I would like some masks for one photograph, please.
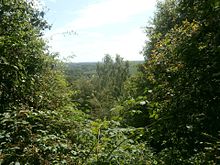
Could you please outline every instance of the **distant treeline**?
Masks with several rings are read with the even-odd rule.
[[[96,74],[96,70],[97,64],[100,62],[79,62],[77,63],[71,62],[69,63],[65,63],[66,69],[66,74],[68,75],[68,79],[69,78],[75,79],[74,80],[79,78],[83,75],[84,76],[90,77],[95,74]],[[136,74],[138,71],[138,66],[144,63],[144,61],[128,61],[129,63],[129,74],[132,75]],[[102,63],[101,61],[100,63]]]

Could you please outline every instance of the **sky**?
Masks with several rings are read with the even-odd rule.
[[[140,53],[143,48],[144,44],[147,39],[144,29],[147,25],[155,10],[156,0],[41,0],[41,2],[46,9],[46,18],[52,26],[51,30],[45,32],[45,37],[52,52],[58,52],[61,59],[65,59],[70,62],[94,62],[101,61],[106,53],[114,57],[117,53],[126,60],[142,60],[145,58]],[[67,58],[71,56],[72,58]]]

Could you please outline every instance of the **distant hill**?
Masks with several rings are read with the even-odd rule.
[[[96,66],[98,62],[80,62],[76,63],[66,63],[66,72],[67,78],[71,80],[75,80],[81,77],[81,76],[85,76],[90,77],[95,74],[96,74]],[[137,73],[137,66],[144,63],[144,61],[129,61],[129,66],[130,66],[129,70],[131,75]]]

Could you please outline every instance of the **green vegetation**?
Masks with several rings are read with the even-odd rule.
[[[56,54],[49,52],[46,43],[42,38],[44,29],[51,28],[44,19],[44,13],[35,8],[32,3],[25,0],[0,0],[0,7],[0,141],[0,164],[4,165],[21,164],[43,164],[101,164],[169,164],[173,165],[186,164],[220,164],[220,67],[220,4],[218,0],[166,0],[162,2],[158,2],[157,11],[151,23],[145,30],[149,40],[144,48],[143,53],[146,60],[135,69],[137,62],[125,62],[118,54],[114,59],[109,55],[105,55],[101,63],[65,64],[55,58]]]
[[[110,118],[111,114],[111,109],[119,102],[123,99],[124,92],[124,83],[129,76],[129,61],[125,62],[119,55],[116,56],[114,61],[110,55],[106,55],[103,59],[102,63],[96,63],[96,69],[95,73],[89,76],[85,74],[75,81],[72,82],[72,86],[73,90],[79,92],[72,98],[76,101],[81,105],[80,109],[90,114],[92,118],[99,119]]]
[[[67,79],[70,83],[82,77],[90,77],[90,78],[94,75],[96,75],[96,67],[98,63],[99,62],[80,62],[78,63],[66,63],[65,74]],[[144,61],[128,61],[129,65],[129,74],[132,75],[136,74],[138,71],[138,67],[139,65],[144,63]]]

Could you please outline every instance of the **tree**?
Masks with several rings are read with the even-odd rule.
[[[124,83],[129,76],[129,63],[122,58],[117,54],[114,61],[110,55],[106,55],[103,59],[103,63],[98,63],[96,67],[96,73],[89,77],[83,77],[74,82],[73,85],[74,89],[79,90],[78,94],[74,96],[74,100],[77,100],[81,104],[80,108],[84,110],[89,112],[94,118],[106,118],[104,117],[110,118],[111,114],[111,110],[118,101],[122,100],[124,93]]]
[[[129,64],[127,60],[126,62],[118,55],[116,55],[115,60],[114,62],[110,55],[105,55],[104,60],[103,58],[103,63],[98,63],[97,65],[97,69],[96,69],[98,76],[99,81],[100,79],[100,83],[98,87],[101,90],[105,88],[105,89],[109,89],[113,97],[117,100],[119,99],[119,98],[123,93],[123,84],[128,77],[129,75]]]
[[[43,30],[49,27],[44,18],[44,12],[39,11],[34,7],[32,3],[25,0],[1,0],[0,3],[0,89],[0,153],[0,164],[12,164],[18,162],[21,164],[46,164],[50,162],[54,164],[63,161],[71,164],[70,155],[71,146],[66,145],[72,143],[68,137],[71,131],[76,125],[73,118],[77,121],[76,117],[83,118],[83,114],[78,112],[74,103],[71,103],[69,97],[71,93],[68,88],[62,72],[59,68],[59,62],[55,59],[54,55],[48,52],[47,47],[42,38]],[[76,111],[81,115],[75,115]],[[57,67],[51,67],[56,65]]]
[[[219,69],[220,64],[219,53],[219,25],[219,2],[215,1],[208,1],[168,0],[164,2],[160,2],[151,27],[147,30],[149,39],[144,50],[144,55],[146,58],[146,62],[143,67],[143,73],[146,77],[145,98],[147,103],[148,111],[147,111],[154,120],[151,124],[146,122],[146,125],[150,131],[150,143],[157,153],[161,160],[167,164],[185,164],[195,162],[202,164],[213,163],[218,164],[219,160],[216,145],[219,140],[219,133],[220,129],[217,125],[220,113],[219,110]],[[210,151],[206,150],[210,146]]]
[[[22,1],[18,2],[13,0],[7,1],[2,0],[0,6],[1,10],[0,27],[0,46],[1,54],[0,58],[1,62],[0,75],[1,75],[0,86],[1,96],[0,100],[1,104],[1,109],[7,109],[8,106],[11,106],[10,103],[18,104],[22,101],[26,99],[28,95],[31,95],[31,91],[33,88],[33,83],[41,72],[41,70],[44,64],[43,62],[44,58],[45,44],[40,37],[42,35],[41,30],[48,27],[47,23],[43,19],[43,13],[34,10],[30,3],[26,3],[26,1]],[[29,86],[29,88],[25,87]]]
[[[118,55],[117,54],[114,61],[110,55],[106,55],[103,59],[103,63],[99,63],[98,62],[96,71],[97,73],[97,77],[92,81],[94,81],[95,89],[94,96],[92,101],[94,101],[99,104],[98,105],[98,106],[101,111],[101,118],[105,117],[109,117],[111,116],[110,109],[112,109],[116,103],[120,101],[123,97],[124,91],[124,83],[129,76],[129,65],[127,60],[126,62]]]

